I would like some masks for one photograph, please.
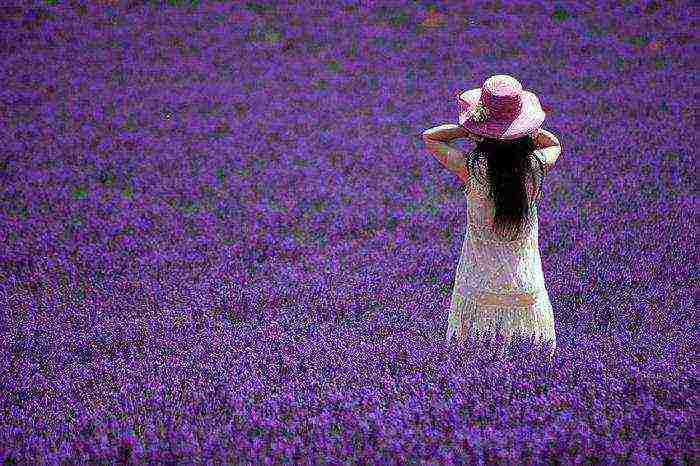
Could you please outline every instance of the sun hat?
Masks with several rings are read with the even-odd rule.
[[[533,135],[546,118],[538,98],[534,93],[524,90],[520,82],[511,76],[507,75],[493,75],[484,82],[482,87],[458,92],[456,95],[460,111],[458,123],[470,132],[479,136],[498,139],[513,139],[528,135]]]

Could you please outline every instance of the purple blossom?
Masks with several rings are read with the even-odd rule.
[[[515,1],[474,3],[469,9],[424,7],[413,1],[384,8],[368,1],[306,2],[87,2],[39,2],[0,9],[2,59],[0,177],[0,320],[4,360],[0,376],[0,460],[3,464],[185,462],[280,464],[386,464],[575,463],[690,464],[695,404],[693,284],[693,147],[687,135],[692,110],[687,89],[667,85],[687,73],[691,26],[685,5],[637,1],[594,11],[584,4]],[[537,95],[566,152],[545,182],[539,228],[543,270],[554,309],[558,342],[554,366],[543,362],[544,349],[518,338],[504,360],[493,359],[491,346],[475,341],[462,348],[444,348],[445,312],[464,233],[465,204],[456,179],[433,163],[413,135],[430,126],[457,120],[450,103],[452,90],[476,87],[497,71],[512,74]]]

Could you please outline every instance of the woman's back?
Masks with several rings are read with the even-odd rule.
[[[484,156],[475,161],[468,183],[464,190],[467,200],[467,226],[455,279],[450,314],[448,320],[448,342],[454,333],[461,342],[467,335],[494,334],[497,324],[501,323],[507,336],[514,331],[522,332],[527,329],[539,338],[555,340],[553,314],[544,280],[539,249],[538,200],[541,192],[540,177],[526,176],[524,181],[528,195],[528,213],[516,238],[509,241],[494,230],[495,205],[487,175],[488,161]],[[545,170],[552,168],[548,163]],[[543,155],[535,153],[538,158]]]
[[[469,180],[463,191],[468,201],[467,205],[468,215],[468,227],[476,237],[486,241],[501,243],[507,243],[508,241],[495,233],[493,228],[496,207],[494,198],[488,178],[488,160],[484,157],[480,157],[475,161],[473,169],[470,173]],[[538,218],[538,202],[541,196],[543,180],[549,170],[549,166],[545,165],[541,154],[535,153],[532,157],[531,164],[534,174],[538,173],[536,169],[537,163],[536,158],[543,162],[544,172],[542,178],[529,174],[523,178],[527,195],[528,212],[523,222],[523,226],[517,239],[509,242],[521,241],[537,233],[532,230],[537,228]]]

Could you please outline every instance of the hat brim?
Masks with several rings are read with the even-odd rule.
[[[480,100],[481,88],[477,88],[460,93],[458,99],[460,110],[458,123],[471,132],[484,137],[502,139],[515,139],[530,134],[542,125],[546,116],[537,97],[534,93],[523,90],[522,95],[522,107],[520,113],[515,119],[501,120],[491,118],[481,122],[476,122],[467,118],[473,108]]]

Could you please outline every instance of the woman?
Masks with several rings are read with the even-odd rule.
[[[452,171],[464,182],[468,209],[467,228],[456,273],[448,320],[447,344],[455,333],[459,342],[464,343],[467,337],[493,337],[502,331],[508,344],[514,333],[551,343],[550,361],[554,354],[556,339],[552,308],[544,282],[538,243],[538,215],[537,202],[543,180],[561,152],[561,145],[554,135],[540,128],[545,116],[538,99],[533,93],[524,90],[516,79],[507,75],[495,75],[486,80],[482,87],[459,93],[457,97],[460,106],[459,125],[448,124],[429,129],[422,134],[427,147],[443,165]],[[469,138],[477,143],[475,150],[468,154],[448,143],[457,138]]]

